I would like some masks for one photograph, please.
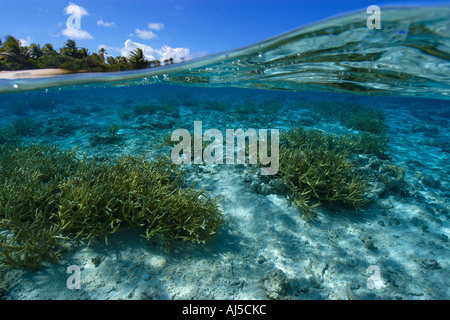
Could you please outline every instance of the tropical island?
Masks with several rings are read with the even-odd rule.
[[[56,51],[51,43],[47,43],[42,48],[39,44],[33,43],[28,46],[23,46],[19,40],[12,36],[7,36],[4,43],[0,38],[0,71],[11,71],[43,69],[62,69],[68,72],[108,72],[133,70],[154,67],[174,63],[173,57],[163,61],[146,59],[142,49],[138,48],[130,53],[130,57],[119,56],[115,57],[108,54],[104,48],[100,48],[98,52],[89,53],[88,48],[79,48],[74,40],[69,39],[62,48]]]

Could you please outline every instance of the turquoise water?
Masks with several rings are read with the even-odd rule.
[[[7,145],[54,144],[63,150],[76,148],[90,159],[111,159],[122,154],[143,155],[151,161],[160,156],[171,156],[172,145],[164,143],[176,128],[194,133],[194,121],[202,121],[203,130],[218,129],[224,136],[227,129],[279,130],[283,134],[294,128],[314,130],[337,137],[371,135],[386,142],[385,150],[360,149],[349,158],[355,167],[354,175],[368,175],[367,203],[357,210],[344,205],[329,206],[327,201],[320,204],[318,217],[311,222],[302,218],[302,211],[293,204],[293,195],[280,187],[281,177],[263,177],[254,165],[181,165],[187,172],[184,181],[225,199],[219,206],[225,220],[220,234],[204,245],[165,249],[136,240],[134,232],[119,235],[103,248],[103,243],[73,245],[56,265],[45,261],[41,269],[6,268],[2,277],[6,288],[2,292],[4,299],[93,299],[265,299],[446,299],[450,297],[448,239],[450,235],[449,217],[450,87],[450,7],[382,9],[382,29],[373,31],[366,27],[367,13],[356,13],[316,23],[245,48],[160,68],[109,74],[79,74],[37,79],[0,80],[0,143]],[[66,289],[66,272],[58,272],[57,280],[42,284],[42,277],[73,263],[80,265],[90,277],[79,291]],[[382,285],[374,289],[367,285],[367,268],[374,265],[380,269]],[[377,115],[384,122],[380,130],[368,125]],[[8,239],[8,226],[2,221],[2,239]],[[114,283],[114,290],[103,289],[101,282]],[[118,126],[114,135],[109,131],[112,125]],[[359,123],[349,121],[367,115]],[[115,258],[118,249],[125,258]],[[6,209],[7,196],[0,203]]]

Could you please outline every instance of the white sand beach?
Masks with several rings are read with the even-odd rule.
[[[10,71],[0,71],[0,79],[16,80],[16,79],[39,78],[51,77],[54,76],[66,74],[70,73],[69,71],[61,69],[34,69],[32,70]]]

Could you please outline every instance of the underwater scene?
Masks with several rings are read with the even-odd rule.
[[[382,29],[367,28],[367,12],[357,12],[311,24],[245,48],[150,69],[105,73],[87,73],[23,79],[0,79],[0,298],[7,300],[99,299],[116,300],[351,300],[445,300],[450,298],[450,127],[450,7],[383,8]]]

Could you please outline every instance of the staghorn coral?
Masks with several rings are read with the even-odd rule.
[[[22,137],[31,136],[40,133],[39,124],[33,120],[29,118],[21,118],[23,119],[18,119],[14,121],[9,125],[0,127],[0,145],[5,143],[12,144],[17,143]]]
[[[57,118],[52,118],[48,119],[44,130],[45,133],[54,135],[58,136],[62,136],[73,135],[75,131],[79,129],[80,127],[81,126],[64,117],[55,117]]]
[[[357,154],[373,154],[381,158],[386,158],[386,153],[388,150],[386,138],[384,136],[367,132],[362,132],[358,134],[345,135],[340,137],[340,142],[342,146],[350,152]]]
[[[35,135],[40,133],[40,124],[30,118],[21,118],[23,119],[18,119],[13,122],[12,125],[17,135],[22,137]]]
[[[342,110],[338,114],[339,119],[341,124],[349,128],[381,135],[386,131],[385,119],[385,115],[382,110],[363,106],[364,105],[353,104]]]
[[[76,151],[62,152],[51,146],[41,146],[17,147],[2,145],[0,149],[0,183],[3,187],[0,191],[0,261],[5,265],[23,266],[32,267],[39,265],[43,261],[56,261],[60,256],[60,250],[62,249],[61,226],[54,217],[54,213],[57,212],[57,196],[59,189],[58,185],[62,178],[73,173],[77,162],[74,156]]]
[[[71,239],[81,239],[89,242],[95,239],[118,231],[125,226],[132,226],[142,229],[142,236],[148,240],[158,238],[168,241],[180,240],[202,243],[212,238],[220,229],[223,219],[217,205],[220,199],[209,197],[204,190],[183,187],[182,172],[165,157],[153,162],[147,161],[144,156],[124,156],[112,160],[100,162],[81,157],[76,150],[63,151],[54,146],[36,145],[15,147],[3,145],[0,149],[0,182],[3,187],[0,191],[0,266],[15,266],[38,267],[45,261],[55,262],[59,259]]]
[[[0,127],[0,144],[14,144],[18,142],[19,138],[13,126],[11,125],[7,126],[4,126]]]
[[[349,160],[351,153],[348,140],[340,138],[334,135],[329,135],[319,130],[308,130],[301,128],[295,128],[281,135],[280,140],[281,141],[278,178],[282,179],[289,189],[294,203],[301,210],[304,217],[309,218],[314,217],[321,202],[346,204],[358,209],[367,203],[365,196],[367,181],[365,177],[357,172],[355,165]],[[316,202],[312,203],[313,198]]]
[[[178,115],[178,108],[175,104],[171,103],[167,104],[144,104],[134,105],[133,108],[133,113],[135,117],[137,117],[143,115],[152,115],[158,112],[161,112],[173,115]]]
[[[123,136],[118,134],[119,130],[122,128],[120,124],[116,123],[111,123],[108,127],[108,133],[107,135],[103,134],[99,134],[90,136],[88,140],[90,141],[91,146],[96,147],[100,145],[111,144],[118,144],[123,141]]]
[[[120,124],[116,123],[111,123],[108,128],[108,132],[110,136],[116,136],[121,128],[122,128]]]
[[[367,132],[378,135],[382,135],[386,132],[385,115],[382,110],[355,103],[349,103],[332,102],[326,103],[320,102],[322,103],[312,103],[310,107],[312,114],[311,116],[315,119],[321,119],[338,120],[340,124],[348,128],[355,129],[360,131]]]

